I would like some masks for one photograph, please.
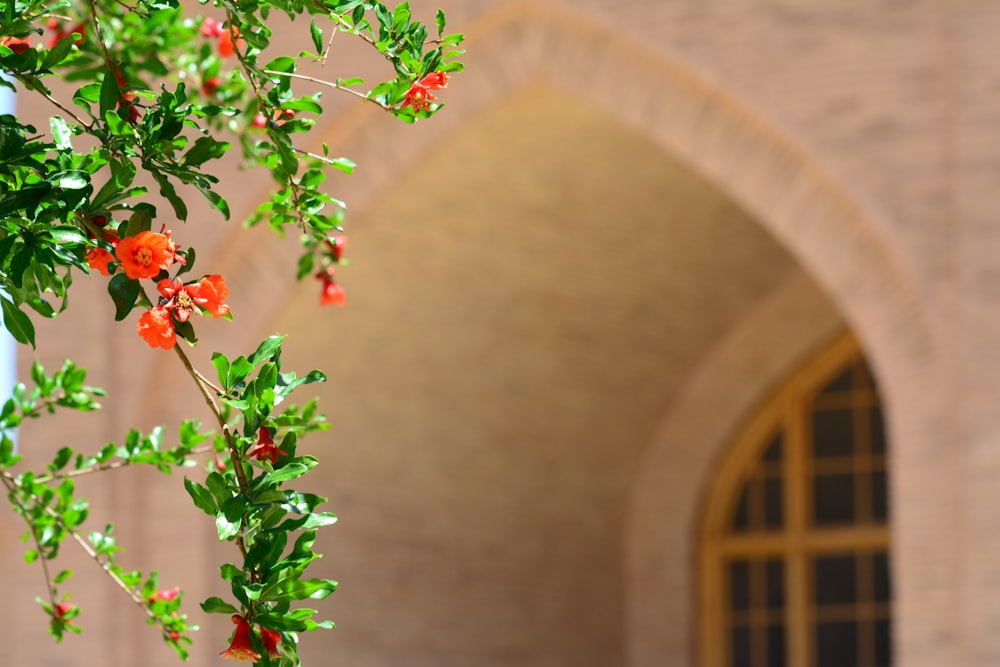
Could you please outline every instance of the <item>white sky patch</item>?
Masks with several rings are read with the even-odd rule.
[[[0,327],[0,402],[6,401],[10,396],[16,380],[16,343],[4,327]],[[15,93],[8,88],[0,87],[0,115],[14,113],[15,105]]]

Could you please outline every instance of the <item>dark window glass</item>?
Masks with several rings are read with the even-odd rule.
[[[741,611],[749,609],[750,605],[750,577],[749,564],[746,562],[735,562],[730,565],[731,609],[737,611]]]
[[[887,553],[879,553],[872,556],[873,560],[873,588],[874,602],[889,602],[891,598],[891,586],[889,566],[889,559]]]
[[[779,433],[767,448],[763,456],[763,460],[766,462],[773,463],[780,462],[782,457],[782,435]]]
[[[819,606],[845,604],[852,604],[856,602],[856,564],[854,555],[842,555],[838,556],[822,556],[815,558],[813,571],[815,591],[814,602]]]
[[[852,413],[849,409],[817,410],[812,415],[812,427],[813,457],[818,458],[825,458],[843,456],[851,456],[854,451],[854,439]]]
[[[816,525],[821,526],[835,524],[852,523],[855,519],[855,494],[854,477],[850,474],[815,475],[813,493],[814,521]]]
[[[766,604],[768,609],[779,609],[783,608],[785,603],[784,570],[783,562],[779,560],[767,560],[766,565],[767,599]]]
[[[783,522],[783,510],[782,487],[781,479],[775,478],[767,478],[764,483],[765,501],[765,527],[768,529],[781,529]]]
[[[822,389],[822,394],[827,394],[837,392],[849,392],[853,388],[852,373],[852,369],[849,367],[837,376]]]
[[[769,625],[767,631],[767,643],[768,652],[767,667],[786,667],[786,650],[785,627],[782,625]]]
[[[856,624],[852,622],[819,622],[816,627],[816,643],[815,647],[817,667],[857,667],[858,663],[857,630]]]
[[[748,627],[737,626],[732,628],[731,634],[732,644],[732,651],[730,664],[734,667],[752,667],[750,631]]]
[[[891,667],[892,661],[891,628],[890,621],[883,619],[875,622],[875,667]]]
[[[885,425],[882,411],[878,406],[870,409],[869,419],[870,427],[871,452],[878,454],[886,454],[886,440]]]
[[[858,372],[855,377],[857,378],[859,387],[873,389],[877,389],[877,381],[868,365],[862,361],[857,364]]]
[[[888,519],[888,505],[887,476],[885,471],[874,471],[871,476],[872,490],[872,516],[873,520],[880,523],[885,523]]]
[[[749,530],[749,510],[748,485],[744,484],[739,496],[739,498],[733,518],[732,529],[737,532],[743,532]]]

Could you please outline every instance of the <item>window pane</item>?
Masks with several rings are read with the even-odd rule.
[[[748,486],[744,484],[739,496],[732,523],[732,530],[736,532],[741,532],[749,530],[749,509]]]
[[[730,601],[731,609],[735,611],[743,611],[749,609],[750,605],[750,581],[749,564],[746,562],[735,562],[730,565],[730,582],[731,592]]]
[[[844,604],[852,604],[856,602],[856,564],[854,555],[842,555],[838,556],[823,556],[815,558],[813,571],[815,592],[814,601],[817,606]]]
[[[782,482],[780,478],[769,478],[764,481],[765,503],[765,528],[770,530],[781,529],[783,522],[783,515]]]
[[[816,642],[815,646],[817,667],[858,667],[857,631],[856,625],[852,622],[821,622],[816,625]]]
[[[874,471],[871,476],[872,490],[872,516],[873,520],[880,523],[885,523],[888,519],[887,477],[885,471]]]
[[[813,457],[818,458],[825,458],[841,456],[852,456],[854,449],[854,441],[852,412],[847,408],[837,410],[817,410],[812,415],[812,429]]]
[[[731,629],[731,656],[730,665],[733,667],[751,667],[752,663],[751,656],[750,631],[749,628],[737,626]]]
[[[779,609],[783,608],[785,603],[784,568],[783,562],[779,560],[768,560],[766,564],[767,596],[766,605],[768,609]]]
[[[831,475],[817,475],[814,479],[813,497],[814,509],[814,523],[819,526],[835,524],[852,523],[855,519],[855,488],[853,474],[833,474]]]
[[[782,455],[782,434],[779,433],[768,447],[765,452],[762,458],[763,461],[771,463],[776,463],[781,461]]]
[[[870,410],[870,417],[869,422],[871,426],[870,439],[871,437],[871,452],[878,454],[884,454],[886,451],[886,439],[884,419],[881,408],[875,407]]]
[[[768,644],[768,654],[767,667],[785,667],[786,663],[786,650],[785,627],[782,625],[770,625],[767,630]]]
[[[880,620],[875,622],[875,667],[891,667],[892,661],[891,628],[889,620]]]
[[[828,383],[822,390],[822,394],[827,394],[835,392],[848,392],[853,388],[852,375],[852,370],[850,366]]]
[[[873,586],[874,602],[889,602],[891,598],[891,588],[888,553],[880,553],[873,556]]]

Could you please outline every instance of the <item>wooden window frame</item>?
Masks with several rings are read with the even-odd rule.
[[[788,645],[786,664],[796,667],[816,664],[812,635],[815,619],[809,596],[812,589],[810,558],[827,553],[890,552],[889,522],[818,528],[812,525],[812,499],[808,482],[813,472],[807,457],[810,406],[821,388],[863,355],[859,346],[852,336],[845,334],[797,371],[755,415],[736,438],[711,483],[701,523],[699,539],[699,667],[727,667],[730,654],[728,564],[738,558],[775,556],[784,559],[785,634]],[[733,533],[731,522],[742,486],[773,439],[783,429],[783,482],[784,525],[781,531]],[[859,641],[875,641],[870,637],[859,637]]]

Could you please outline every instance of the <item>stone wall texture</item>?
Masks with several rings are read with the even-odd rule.
[[[331,378],[318,392],[334,428],[306,443],[322,461],[313,483],[343,520],[323,538],[317,571],[343,584],[324,607],[339,629],[304,642],[305,664],[362,667],[639,667],[696,665],[697,521],[713,471],[740,427],[786,376],[845,329],[854,332],[879,378],[890,428],[895,665],[993,667],[1000,664],[1000,259],[1000,41],[1000,4],[986,0],[617,0],[454,0],[442,2],[454,30],[467,33],[467,70],[441,94],[448,107],[434,121],[407,127],[347,98],[336,99],[322,125],[323,140],[360,164],[356,175],[331,179],[335,194],[350,203],[351,267],[341,273],[350,297],[345,311],[317,310],[315,285],[290,281],[295,242],[278,243],[266,232],[208,220],[200,267],[230,276],[237,327],[208,322],[195,357],[205,363],[212,348],[245,353],[268,333],[289,334],[287,365],[301,371],[319,365]],[[41,444],[101,445],[134,424],[172,423],[203,410],[171,357],[147,349],[129,324],[113,325],[102,282],[81,278],[71,314],[39,326],[40,351],[46,364],[73,355],[113,397],[102,414],[29,425],[20,439],[28,457],[42,456]],[[52,647],[31,601],[42,589],[41,575],[21,563],[18,518],[0,516],[0,635],[6,667],[170,665],[175,659],[123,597],[80,560],[73,598],[85,607],[84,634]],[[214,569],[228,554],[174,478],[129,471],[81,485],[94,503],[94,525],[115,519],[130,567],[156,567],[164,582],[186,584],[189,604],[222,591]],[[209,618],[197,638],[192,665],[218,664],[228,619]],[[253,210],[269,179],[260,174],[240,177],[230,196],[236,215]],[[367,54],[344,41],[344,74],[371,71]],[[416,0],[414,10],[432,20],[435,4]]]

